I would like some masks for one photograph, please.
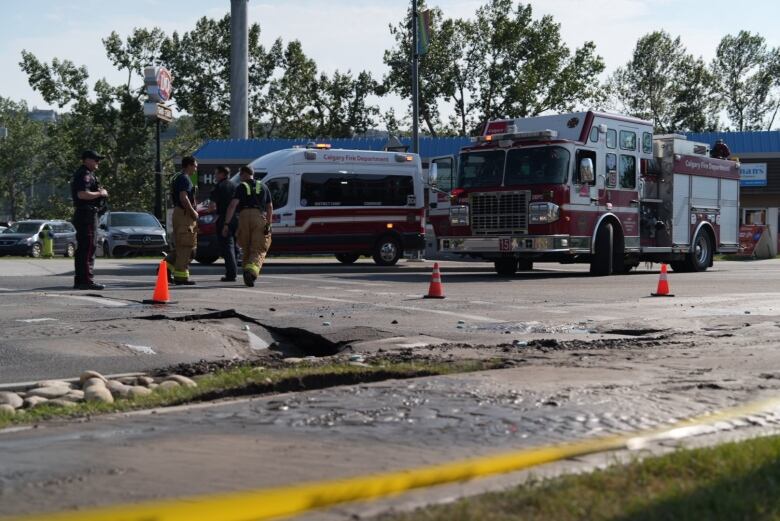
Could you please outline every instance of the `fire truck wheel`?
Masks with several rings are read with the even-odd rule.
[[[352,264],[358,260],[360,254],[350,253],[338,253],[334,255],[338,261],[344,264]]]
[[[524,259],[520,259],[518,262],[518,271],[532,271],[533,269],[533,261]]]
[[[494,260],[494,266],[496,273],[500,276],[512,276],[516,273],[518,265],[517,259],[513,258],[502,258]]]
[[[612,274],[613,270],[613,259],[614,231],[611,223],[607,223],[600,227],[595,239],[595,252],[591,259],[590,268],[591,275],[598,276],[606,276]]]
[[[396,264],[400,258],[402,252],[399,241],[395,237],[388,235],[381,237],[376,244],[374,251],[373,258],[376,264],[382,266],[391,266]]]
[[[706,230],[701,229],[697,235],[692,248],[687,257],[686,262],[688,271],[697,272],[706,271],[712,262],[713,249],[709,234]]]

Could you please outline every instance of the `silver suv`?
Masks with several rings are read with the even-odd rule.
[[[100,220],[98,234],[98,253],[105,257],[123,257],[142,254],[147,255],[160,254],[168,249],[166,233],[159,221],[152,214],[140,212],[110,212],[103,215]]]

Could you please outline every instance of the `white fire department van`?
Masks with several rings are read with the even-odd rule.
[[[274,206],[271,254],[335,254],[340,263],[351,264],[363,255],[370,255],[378,265],[388,266],[396,263],[404,252],[415,252],[424,249],[425,210],[424,205],[424,180],[419,156],[415,154],[375,151],[332,149],[325,144],[306,148],[293,148],[273,152],[256,159],[250,165],[271,193]]]
[[[453,158],[437,158],[439,186],[449,186],[449,199],[438,212],[432,209],[429,218],[435,230],[440,251],[479,257],[493,261],[498,274],[507,275],[532,268],[534,261],[556,261],[564,263],[589,263],[592,274],[626,273],[643,261],[668,262],[675,271],[705,271],[712,263],[713,253],[738,251],[739,164],[724,158],[711,157],[709,145],[692,142],[680,135],[653,136],[652,123],[634,118],[594,112],[491,121],[472,146],[462,149],[455,169]]]

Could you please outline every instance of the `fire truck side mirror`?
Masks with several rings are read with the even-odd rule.
[[[435,186],[437,182],[438,174],[438,167],[436,163],[430,163],[428,171],[428,184],[431,186]]]
[[[588,183],[592,183],[594,180],[594,169],[593,162],[591,158],[582,158],[580,162],[579,171],[579,179],[582,184]]]

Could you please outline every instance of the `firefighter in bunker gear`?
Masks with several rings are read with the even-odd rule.
[[[187,156],[182,159],[182,171],[173,176],[171,183],[171,196],[174,207],[172,219],[174,248],[166,257],[168,272],[172,274],[172,280],[175,285],[196,285],[189,277],[189,265],[192,259],[197,243],[197,226],[198,214],[194,207],[195,201],[193,184],[190,177],[197,172],[197,162],[193,156]]]
[[[251,287],[259,275],[266,255],[271,245],[271,225],[273,214],[273,207],[270,193],[260,180],[254,180],[254,173],[252,168],[244,165],[240,170],[240,183],[236,188],[227,213],[225,222],[229,223],[238,209],[239,221],[237,233],[237,241],[243,252],[243,276],[245,284]],[[230,231],[226,224],[221,231],[224,237]]]
[[[50,226],[47,223],[39,233],[39,238],[41,239],[42,247],[42,257],[47,258],[52,258],[54,254],[53,247],[53,233]]]

